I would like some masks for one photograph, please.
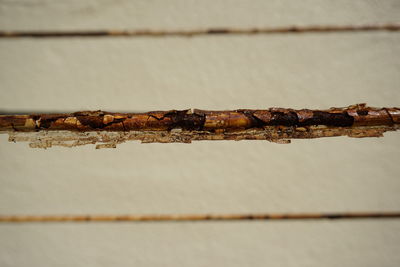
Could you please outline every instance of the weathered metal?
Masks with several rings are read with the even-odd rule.
[[[337,136],[362,137],[381,137],[385,131],[396,131],[400,126],[400,108],[379,108],[369,107],[364,104],[358,104],[343,108],[332,108],[325,110],[274,108],[259,110],[242,109],[225,111],[187,110],[154,111],[143,113],[115,113],[100,111],[87,111],[63,114],[0,115],[0,131],[10,133],[10,141],[30,141],[32,147],[48,147],[54,145],[74,146],[89,143],[104,143],[98,147],[113,147],[117,144],[129,140],[140,140],[145,143],[154,142],[168,143],[177,142],[189,143],[195,140],[267,140],[285,144],[291,139],[302,139]]]

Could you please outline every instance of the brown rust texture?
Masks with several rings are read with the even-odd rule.
[[[178,128],[185,130],[239,130],[269,126],[286,126],[299,127],[324,125],[330,127],[375,126],[380,125],[390,126],[400,123],[400,108],[373,108],[360,104],[344,108],[333,108],[326,110],[313,110],[305,109],[297,110],[285,108],[272,108],[265,110],[256,110],[242,109],[230,111],[183,110],[155,111],[144,113],[113,113],[101,111],[87,111],[68,114],[42,114],[20,115],[0,115],[0,130],[29,131],[52,130],[82,131],[163,131]]]
[[[369,107],[364,104],[358,104],[343,108],[332,108],[325,110],[278,108],[271,108],[264,110],[258,110],[242,109],[226,111],[186,110],[156,111],[141,113],[115,113],[100,111],[86,111],[67,114],[0,115],[0,131],[10,132],[10,140],[15,141],[25,140],[33,142],[32,138],[21,133],[37,133],[38,138],[43,141],[50,136],[57,141],[68,141],[79,140],[78,144],[102,142],[108,144],[114,144],[129,140],[140,140],[145,143],[154,142],[180,142],[189,143],[193,140],[266,140],[284,143],[293,138],[312,138],[336,136],[365,137],[373,137],[382,136],[383,132],[398,130],[400,122],[400,108],[379,108]],[[58,142],[48,141],[53,144]],[[52,131],[57,133],[51,135]]]

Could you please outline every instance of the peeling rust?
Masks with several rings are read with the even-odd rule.
[[[299,123],[299,126],[320,125],[332,126],[339,127],[347,127],[352,126],[354,122],[354,118],[353,117],[349,115],[347,111],[343,111],[342,113],[335,113],[323,111],[313,111],[313,113],[312,117],[304,120],[303,122]]]
[[[349,127],[355,125],[361,126],[372,125],[393,125],[399,121],[400,113],[399,108],[371,108],[363,106],[361,110],[356,109],[352,106],[348,108],[337,108],[326,110],[298,110],[278,108],[273,108],[266,110],[244,110],[222,111],[186,110],[156,111],[145,113],[112,113],[100,111],[91,111],[77,112],[70,114],[51,114],[17,115],[13,116],[7,115],[0,115],[0,130],[4,130],[12,125],[25,131],[34,130],[60,130],[93,131],[103,130],[110,131],[153,130],[170,130],[178,127],[185,130],[220,129],[240,129],[261,128],[267,126],[287,126],[298,127],[322,125],[336,127]]]
[[[205,120],[205,115],[203,114],[192,113],[189,110],[185,110],[181,111],[173,111],[168,113],[163,116],[171,119],[170,129],[177,128],[181,128],[185,130],[202,130],[204,126]]]
[[[75,146],[90,143],[102,143],[98,147],[113,147],[117,144],[129,140],[140,140],[144,143],[156,142],[167,143],[176,142],[189,143],[194,140],[267,140],[279,143],[289,143],[291,139],[302,139],[337,136],[362,137],[381,137],[385,131],[396,131],[400,126],[400,108],[380,108],[368,107],[364,104],[358,104],[343,108],[332,108],[325,110],[274,108],[259,110],[242,109],[225,111],[189,110],[154,111],[145,113],[114,113],[102,111],[82,111],[69,114],[0,115],[0,132],[8,132],[12,141],[28,140],[35,147],[48,147],[55,145]],[[62,136],[66,136],[70,143]]]

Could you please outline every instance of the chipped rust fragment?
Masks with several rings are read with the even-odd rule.
[[[353,137],[377,137],[382,136],[384,132],[398,130],[400,122],[400,108],[378,108],[368,107],[364,104],[359,104],[343,108],[334,108],[323,110],[272,108],[264,110],[255,110],[243,109],[227,111],[187,110],[155,111],[144,113],[114,113],[102,111],[84,111],[67,114],[0,115],[0,132],[9,132],[11,141],[30,141],[33,147],[47,147],[53,145],[73,146],[89,143],[103,143],[98,147],[113,147],[117,144],[129,140],[140,140],[145,143],[154,142],[160,142],[164,143],[175,142],[189,143],[193,140],[267,140],[282,143],[288,143],[290,139],[327,137],[343,135]]]

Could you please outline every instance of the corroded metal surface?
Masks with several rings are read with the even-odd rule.
[[[305,109],[297,110],[285,108],[272,108],[264,110],[255,110],[243,109],[227,111],[187,110],[155,111],[143,113],[113,113],[101,111],[86,111],[67,114],[0,115],[0,131],[10,133],[10,141],[29,141],[32,147],[49,147],[53,145],[72,146],[94,143],[102,143],[98,147],[113,147],[117,144],[130,140],[140,140],[145,143],[156,142],[167,143],[178,142],[189,143],[195,140],[267,140],[282,143],[288,143],[290,139],[304,139],[337,136],[362,137],[381,137],[385,131],[396,131],[400,126],[400,108],[378,108],[368,107],[364,104],[359,104],[343,108],[332,108],[325,110],[315,110]]]

